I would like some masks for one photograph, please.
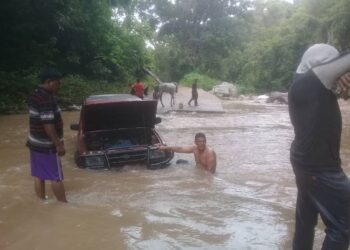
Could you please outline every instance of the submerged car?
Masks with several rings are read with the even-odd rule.
[[[109,168],[122,166],[128,164],[139,163],[144,164],[150,169],[164,168],[168,165],[173,157],[173,153],[159,150],[156,144],[164,144],[162,139],[155,129],[155,125],[160,123],[161,119],[156,117],[157,105],[157,100],[142,100],[135,96],[127,94],[113,94],[111,95],[96,95],[88,97],[84,102],[81,111],[79,124],[71,124],[71,129],[78,131],[77,140],[77,151],[75,155],[75,161],[78,166],[82,168]]]

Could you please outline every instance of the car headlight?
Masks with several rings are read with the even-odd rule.
[[[89,155],[85,157],[85,166],[89,168],[93,168],[106,167],[106,159],[104,155]]]
[[[154,160],[164,158],[166,157],[166,153],[164,151],[158,150],[151,150],[149,155],[149,159],[152,160]]]

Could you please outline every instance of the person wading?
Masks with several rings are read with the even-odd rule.
[[[198,168],[206,170],[212,173],[215,173],[216,169],[216,155],[215,151],[207,147],[206,142],[206,138],[205,134],[201,133],[197,133],[195,136],[195,142],[194,140],[195,145],[187,146],[168,146],[160,145],[159,148],[161,150],[168,151],[172,151],[178,153],[193,153],[195,158],[196,164]]]
[[[40,78],[42,85],[32,93],[28,100],[29,112],[29,133],[26,145],[29,147],[30,153],[31,174],[34,178],[34,186],[37,196],[41,199],[46,199],[45,190],[45,180],[50,181],[53,192],[58,201],[67,202],[63,181],[63,174],[60,157],[66,154],[63,141],[63,123],[60,112],[60,109],[56,101],[54,94],[58,92],[60,85],[60,81],[62,77],[61,73],[55,69],[49,68],[41,71]]]

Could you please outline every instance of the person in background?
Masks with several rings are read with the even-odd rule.
[[[194,140],[195,145],[187,146],[169,146],[161,145],[160,144],[159,149],[165,151],[172,151],[178,153],[193,153],[195,158],[196,164],[198,168],[206,170],[212,173],[215,173],[216,169],[216,155],[215,151],[207,147],[206,142],[206,137],[204,133],[197,133],[195,136],[195,142]]]
[[[141,79],[137,79],[136,81],[137,82],[133,84],[132,87],[134,95],[135,95],[142,99],[144,98],[144,92],[145,88],[143,83],[139,80]]]
[[[314,232],[319,213],[324,223],[326,235],[322,249],[348,249],[350,237],[350,181],[341,168],[340,145],[342,126],[341,112],[338,104],[337,97],[347,98],[350,86],[350,54],[341,54],[332,46],[325,44],[315,44],[306,50],[296,71],[294,79],[288,94],[290,119],[294,129],[295,136],[290,149],[290,159],[295,175],[298,192],[296,206],[295,230],[293,244],[293,250],[313,250]]]
[[[65,149],[63,141],[63,122],[61,117],[60,110],[54,95],[59,91],[62,75],[59,71],[53,68],[43,69],[40,75],[41,86],[34,91],[28,99],[29,113],[29,133],[26,145],[29,147],[30,153],[31,174],[34,178],[34,186],[37,196],[41,199],[46,199],[45,188],[45,180],[50,181],[53,192],[58,201],[67,202],[63,181],[63,174],[60,156],[65,155]]]
[[[198,92],[197,87],[198,87],[197,85],[198,79],[194,79],[194,82],[192,84],[192,94],[191,98],[188,103],[189,106],[191,106],[191,102],[194,101],[195,106],[198,106]]]

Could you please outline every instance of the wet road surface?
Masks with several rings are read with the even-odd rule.
[[[52,195],[49,185],[47,185],[48,201],[42,202],[35,197],[28,162],[28,151],[24,146],[27,129],[27,115],[0,116],[0,160],[0,249],[12,250],[33,249],[79,249],[252,249],[290,249],[293,234],[296,191],[293,174],[289,162],[289,147],[293,136],[286,105],[266,105],[225,101],[223,105],[225,113],[174,112],[161,114],[162,122],[156,127],[168,144],[176,145],[191,144],[195,133],[200,131],[206,133],[208,145],[216,150],[218,158],[217,174],[213,175],[195,168],[193,156],[185,154],[176,154],[171,166],[162,170],[151,171],[142,166],[125,166],[122,170],[98,171],[80,169],[75,166],[73,159],[75,144],[75,132],[69,130],[69,124],[78,120],[79,112],[64,112],[66,155],[61,159],[63,163],[68,204],[57,203]],[[342,154],[344,170],[349,174],[350,132],[350,110],[346,102],[342,107],[344,124],[343,129]],[[322,222],[318,224],[315,240],[315,249],[320,249],[324,235]],[[190,163],[182,165],[175,164],[177,159],[186,159]]]

